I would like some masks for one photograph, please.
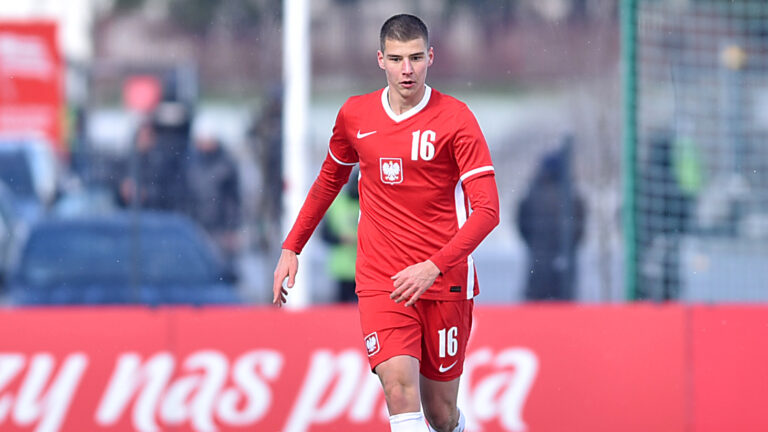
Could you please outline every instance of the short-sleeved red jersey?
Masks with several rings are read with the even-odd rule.
[[[360,217],[358,231],[358,249],[356,271],[357,291],[362,295],[371,291],[391,292],[393,288],[391,277],[406,267],[427,260],[448,243],[466,221],[470,213],[469,202],[465,194],[464,183],[478,176],[492,175],[494,169],[486,141],[474,116],[463,102],[427,87],[424,96],[418,105],[397,116],[388,105],[388,88],[364,95],[351,97],[339,111],[329,147],[330,157],[340,165],[359,165]],[[479,293],[473,260],[470,254],[465,260],[443,272],[420,298],[440,300],[455,300],[472,298]]]

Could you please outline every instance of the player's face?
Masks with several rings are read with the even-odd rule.
[[[397,102],[403,102],[410,107],[417,104],[423,96],[425,89],[425,83],[428,67],[432,64],[434,55],[431,47],[427,48],[426,42],[422,37],[408,41],[401,41],[386,39],[384,46],[384,52],[380,51],[377,53],[379,65],[385,72],[387,81],[390,88],[390,101],[393,102],[392,97],[397,98]]]

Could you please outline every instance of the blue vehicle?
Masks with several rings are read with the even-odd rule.
[[[34,225],[15,258],[8,276],[7,285],[10,302],[16,305],[78,305],[133,304],[159,305],[166,304],[231,304],[240,302],[234,283],[235,277],[227,269],[212,243],[202,230],[189,219],[178,214],[143,211],[126,211],[107,215],[46,219]]]

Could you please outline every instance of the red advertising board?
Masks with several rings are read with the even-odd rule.
[[[40,134],[61,151],[62,146],[63,73],[62,60],[57,42],[57,26],[55,22],[45,21],[0,21],[0,134],[21,135]]]
[[[691,362],[695,392],[691,404],[696,432],[714,432],[725,431],[758,432],[768,431],[768,351],[768,306],[708,306],[691,310]]]
[[[496,404],[498,414],[483,424],[483,430],[578,431],[600,432],[619,431],[683,431],[684,359],[683,309],[675,306],[660,307],[647,305],[600,307],[563,305],[487,308],[478,308],[476,331],[471,345],[475,351],[484,347],[498,352],[514,347],[525,351],[538,364],[526,400],[517,401],[525,407],[520,410],[521,420],[511,421],[508,400],[499,400]],[[518,363],[509,373],[518,380],[524,370]],[[477,411],[490,403],[479,399],[474,401]]]
[[[320,307],[299,312],[262,308],[110,308],[32,309],[0,311],[0,431],[260,431],[275,432],[388,430],[386,409],[377,378],[369,371],[355,307]],[[768,418],[762,409],[768,401],[768,357],[764,342],[755,343],[755,336],[766,340],[768,308],[691,308],[672,306],[549,306],[478,307],[459,398],[471,432],[516,431],[663,431],[768,430]]]

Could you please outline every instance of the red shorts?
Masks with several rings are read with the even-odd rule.
[[[359,297],[358,303],[364,341],[372,371],[379,364],[397,355],[408,355],[420,360],[420,374],[429,379],[440,381],[450,381],[459,377],[463,371],[463,366],[467,343],[472,325],[473,300],[448,301],[434,300],[419,300],[411,307],[404,307],[405,302],[397,303],[390,299],[388,292],[377,295]]]

